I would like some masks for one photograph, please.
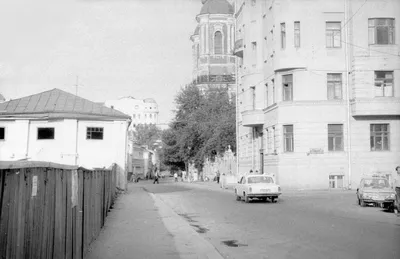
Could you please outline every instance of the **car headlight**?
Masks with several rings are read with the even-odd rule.
[[[252,192],[252,188],[250,186],[249,188],[249,192],[251,193]]]
[[[368,199],[372,197],[370,195],[365,193],[365,194],[362,195],[363,198],[367,198]]]
[[[281,192],[281,187],[278,187],[278,191]]]

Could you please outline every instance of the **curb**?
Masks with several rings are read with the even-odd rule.
[[[205,258],[210,259],[223,259],[224,257],[218,252],[214,246],[207,241],[199,234],[181,217],[171,208],[166,204],[165,204],[163,200],[153,193],[149,193],[150,197],[154,200],[155,205],[158,209],[162,220],[164,224],[167,229],[173,236],[173,238],[181,259]]]

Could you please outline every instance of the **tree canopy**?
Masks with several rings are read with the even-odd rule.
[[[157,140],[160,140],[162,132],[156,125],[152,124],[138,124],[135,128],[135,130],[130,133],[132,139],[136,144],[141,145],[147,145],[149,149],[154,149],[154,146]]]
[[[210,86],[203,91],[194,85],[188,85],[182,88],[175,98],[177,109],[174,120],[170,124],[170,128],[164,131],[162,135],[164,154],[164,163],[183,169],[187,161],[193,162],[198,169],[202,169],[205,158],[213,158],[217,155],[224,153],[229,146],[235,151],[236,143],[235,118],[235,97],[229,96],[228,88],[220,85],[216,86]]]

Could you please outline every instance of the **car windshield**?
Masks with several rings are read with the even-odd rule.
[[[271,177],[265,176],[252,176],[254,177],[249,177],[248,179],[248,183],[273,183],[273,179]]]
[[[388,188],[389,186],[388,180],[384,179],[365,179],[364,182],[364,188],[373,188],[375,189]]]

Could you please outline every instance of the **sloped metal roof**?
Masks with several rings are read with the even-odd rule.
[[[88,119],[94,119],[98,120],[105,119],[109,120],[116,119],[128,119],[131,117],[119,111],[118,111],[69,93],[56,88],[51,90],[25,97],[0,103],[0,118],[11,117],[16,117],[41,118],[45,117],[54,118],[65,118]]]

